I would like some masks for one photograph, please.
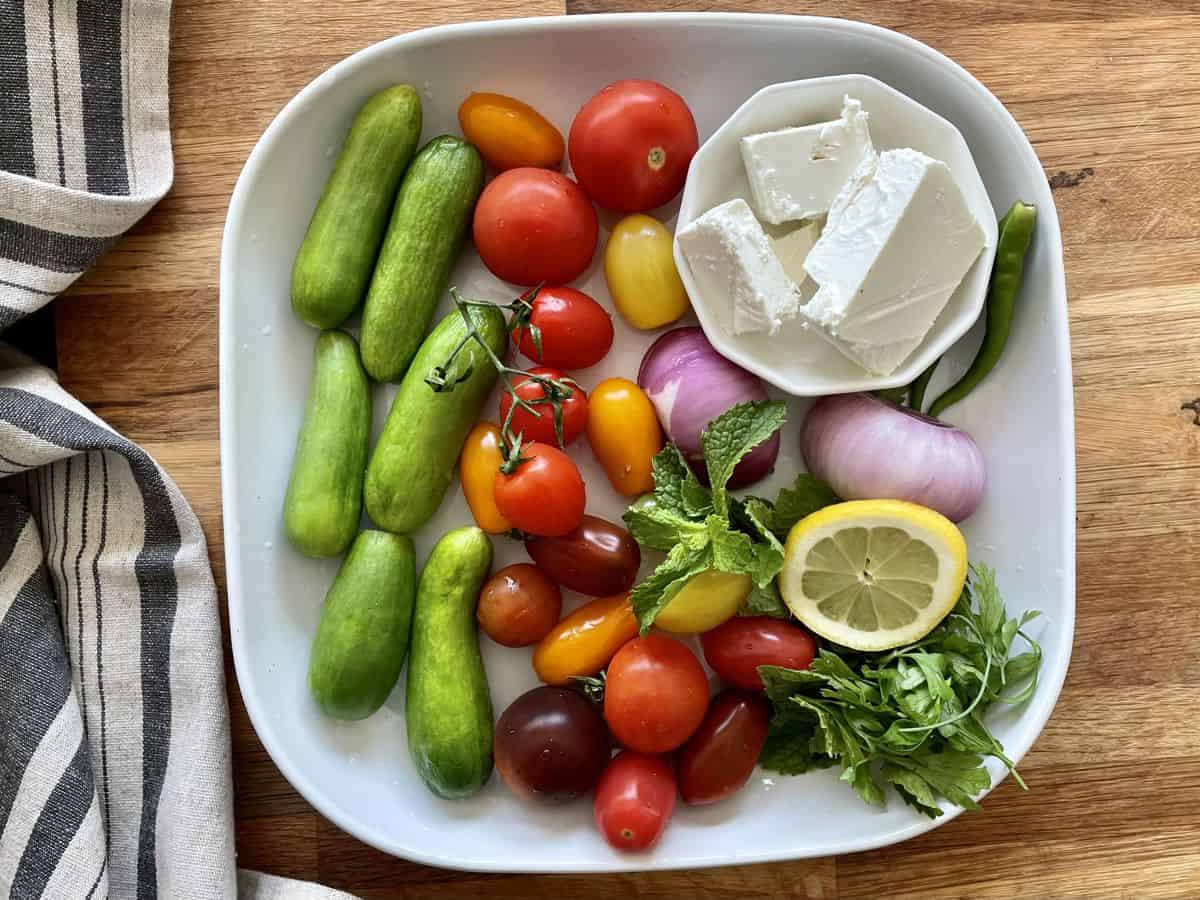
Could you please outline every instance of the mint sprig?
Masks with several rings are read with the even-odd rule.
[[[778,400],[735,405],[709,424],[702,437],[709,487],[703,486],[677,447],[668,444],[654,459],[652,469],[655,482],[654,494],[637,502],[624,515],[624,521],[642,548],[668,552],[666,560],[632,592],[631,602],[642,632],[648,630],[657,615],[691,578],[709,569],[750,576],[755,587],[744,605],[746,614],[788,615],[773,582],[783,566],[783,547],[780,541],[780,522],[790,519],[798,509],[818,503],[823,496],[838,502],[827,486],[805,474],[779,497],[785,506],[782,518],[776,504],[759,497],[733,497],[726,486],[738,462],[777,431],[786,418],[786,405]]]

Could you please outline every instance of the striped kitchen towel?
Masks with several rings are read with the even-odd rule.
[[[0,898],[324,898],[349,895],[235,869],[229,734],[216,592],[199,523],[174,483],[145,452],[116,433],[61,389],[51,373],[0,342]],[[168,190],[172,177],[167,101],[167,53],[170,9],[168,0],[0,0],[0,331],[51,300],[102,254]]]

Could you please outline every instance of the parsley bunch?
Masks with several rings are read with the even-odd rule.
[[[867,803],[883,804],[885,784],[892,784],[905,802],[931,818],[941,816],[940,798],[967,809],[979,809],[974,797],[991,786],[983,761],[986,755],[1002,761],[1023,789],[1026,785],[982,719],[992,703],[1023,703],[1035,692],[1042,649],[1022,629],[1038,612],[1027,612],[1019,619],[1008,618],[991,568],[977,565],[953,612],[927,636],[910,646],[879,654],[857,654],[823,649],[807,671],[765,666],[758,668],[775,712],[760,762],[765,768],[789,775],[840,764],[842,776]],[[1009,654],[1018,635],[1030,648],[1010,658]]]
[[[786,405],[779,401],[762,401],[735,405],[709,424],[701,438],[710,487],[704,488],[678,449],[669,444],[653,459],[654,493],[630,507],[623,519],[642,548],[667,552],[666,558],[651,575],[634,588],[630,599],[643,633],[691,578],[709,569],[750,576],[754,584],[744,612],[788,616],[774,582],[784,563],[782,539],[799,519],[839,500],[825,484],[809,475],[800,474],[792,488],[783,490],[774,503],[756,496],[732,497],[726,487],[738,461],[780,429],[786,417]]]

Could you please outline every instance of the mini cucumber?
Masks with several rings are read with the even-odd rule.
[[[361,515],[364,472],[369,447],[371,424],[370,386],[353,337],[343,332],[331,329],[318,335],[314,355],[314,374],[284,502],[284,528],[289,541],[299,551],[312,557],[329,557],[343,554],[357,532]]]
[[[422,126],[421,102],[414,87],[399,84],[373,95],[357,113],[311,220],[293,268],[291,290],[292,309],[300,319],[317,328],[334,328],[352,314],[364,300],[402,177],[414,154]]]
[[[402,183],[368,291],[361,329],[362,357],[368,373],[378,381],[397,381],[405,372],[419,346],[448,281],[463,242],[483,181],[483,162],[475,148],[457,137],[445,135],[430,140],[418,153]]]
[[[429,789],[443,798],[458,799],[472,795],[485,784],[492,770],[493,718],[491,700],[479,645],[475,614],[478,595],[492,561],[492,547],[486,533],[474,526],[451,530],[438,541],[425,564],[417,592],[406,691],[406,715],[409,750],[415,766]]]
[[[416,587],[415,556],[412,541],[407,537],[369,529],[358,534],[327,595],[310,658],[307,682],[314,700],[326,715],[343,720],[358,720],[370,716],[382,706],[396,684],[406,656]]]
[[[435,514],[453,477],[455,464],[465,439],[497,379],[496,371],[479,346],[469,342],[457,356],[446,380],[451,385],[470,369],[470,374],[450,390],[436,393],[424,380],[433,368],[444,364],[467,335],[466,324],[457,310],[446,316],[425,340],[397,391],[383,429],[367,466],[364,495],[368,515],[378,526],[397,533],[412,533]],[[477,331],[499,357],[503,355],[507,339],[504,317],[498,308],[471,307],[469,311]]]

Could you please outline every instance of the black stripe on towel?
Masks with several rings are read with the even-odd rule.
[[[107,454],[102,451],[96,454],[101,464],[101,478],[102,492],[99,543],[92,561],[92,570],[96,607],[96,666],[100,713],[101,768],[98,795],[103,808],[103,821],[109,822],[109,786],[107,760],[106,721],[106,708],[104,680],[103,629],[103,594],[99,570],[99,561],[103,556],[107,542],[109,489]],[[106,857],[110,847],[110,830],[105,828]]]
[[[38,569],[19,591],[0,623],[0,660],[5,660],[5,677],[0,680],[0,722],[5,723],[0,738],[0,832],[4,830],[25,772],[32,757],[66,702],[70,690],[71,678],[56,609],[43,566]],[[18,505],[14,497],[0,497],[0,519],[15,516]],[[25,528],[37,527],[27,518]]]
[[[12,220],[0,218],[0,256],[25,264],[57,272],[75,273],[84,271],[116,242],[120,235],[100,238],[69,235],[36,227]]]
[[[54,108],[56,131],[56,138],[58,173],[58,180],[60,185],[65,185],[65,166],[63,144],[62,122],[57,51],[56,44],[54,10],[55,0],[46,0],[47,6]]]
[[[104,427],[42,397],[16,388],[0,388],[0,418],[49,442],[74,450],[110,450],[126,457],[144,499],[144,543],[134,563],[141,596],[141,678],[143,725],[143,785],[138,857],[138,900],[158,896],[155,853],[157,812],[166,772],[171,735],[170,648],[178,598],[174,565],[181,546],[181,535],[166,485],[151,457],[133,444]]]
[[[47,884],[95,800],[94,781],[89,761],[86,737],[81,739],[75,754],[47,800],[36,821],[16,870],[11,890],[11,897],[41,898]]]
[[[35,163],[33,151],[33,132],[25,37],[24,0],[0,0],[0,21],[6,24],[0,31],[0,169],[31,178],[35,176]]]
[[[79,40],[80,74],[82,89],[82,110],[87,164],[88,190],[95,193],[124,195],[129,193],[129,179],[124,138],[124,106],[123,102],[121,28],[124,3],[120,0],[79,0],[77,10],[77,27],[80,35],[88,34],[88,40]]]

